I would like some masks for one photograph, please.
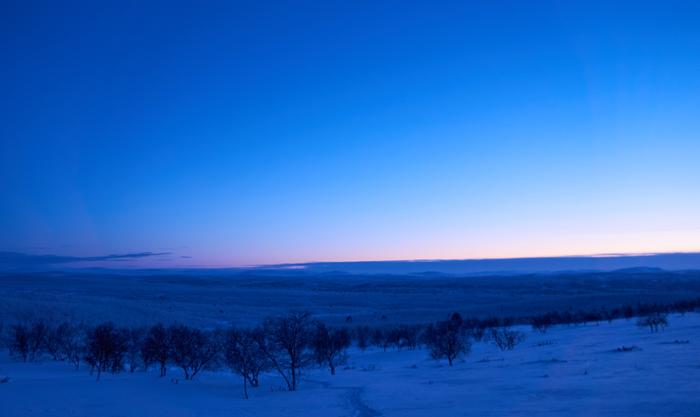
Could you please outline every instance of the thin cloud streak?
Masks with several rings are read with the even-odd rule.
[[[58,265],[65,264],[88,262],[123,261],[170,255],[173,252],[140,252],[120,254],[113,254],[97,256],[71,256],[47,254],[36,255],[18,252],[0,252],[0,268],[46,268]]]

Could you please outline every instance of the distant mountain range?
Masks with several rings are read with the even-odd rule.
[[[132,274],[149,273],[153,274],[232,275],[246,274],[289,275],[359,274],[404,275],[503,275],[537,273],[604,271],[614,271],[635,273],[688,270],[700,270],[700,253],[678,253],[582,256],[496,259],[368,261],[346,262],[320,262],[270,265],[240,268],[172,268],[145,269],[108,267],[104,268],[80,268],[80,262],[111,261],[151,257],[165,254],[148,252],[87,257],[60,256],[47,254],[36,255],[13,252],[0,252],[0,271],[9,272],[63,271],[104,272],[118,272]]]
[[[496,259],[438,260],[401,261],[325,262],[277,265],[265,267],[264,269],[291,270],[302,270],[307,272],[324,273],[337,272],[355,274],[470,274],[508,274],[531,273],[628,270],[635,272],[666,270],[700,270],[700,253],[669,253],[667,254],[652,254],[584,256]]]

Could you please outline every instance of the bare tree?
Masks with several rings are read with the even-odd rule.
[[[77,326],[69,324],[67,325],[60,349],[62,357],[74,365],[76,371],[79,370],[81,361],[86,353],[86,330],[83,325]]]
[[[381,348],[386,352],[386,351],[391,344],[392,339],[389,334],[389,332],[381,328],[373,328],[370,338],[372,345]]]
[[[421,332],[421,327],[414,325],[400,325],[397,329],[400,347],[408,348],[409,349],[414,350],[418,347],[419,341],[419,336]]]
[[[89,330],[87,334],[87,346],[85,359],[87,363],[91,365],[92,369],[97,371],[97,380],[100,379],[101,373],[109,370],[113,373],[117,373],[123,369],[123,362],[127,347],[127,341],[126,330],[116,328],[113,323],[109,322],[97,326]]]
[[[668,326],[668,322],[667,315],[663,313],[657,312],[652,313],[644,317],[640,317],[637,322],[637,326],[642,327],[649,327],[650,332],[654,333]]]
[[[43,321],[38,321],[30,324],[24,323],[17,323],[11,326],[10,331],[10,339],[8,345],[11,354],[20,357],[24,362],[33,361],[39,358],[44,351],[46,346],[46,340],[49,328]]]
[[[548,314],[537,316],[531,318],[531,325],[533,329],[543,334],[545,334],[550,327],[554,324],[552,313]]]
[[[11,334],[9,346],[10,354],[19,356],[24,362],[27,362],[29,358],[30,346],[30,335],[28,325],[21,323],[11,325]]]
[[[218,346],[211,334],[195,328],[191,328],[184,325],[176,325],[169,328],[170,338],[170,356],[173,363],[183,369],[184,375],[186,380],[191,380],[202,370],[214,361],[218,353]]]
[[[486,331],[486,323],[482,320],[477,319],[479,318],[468,318],[463,320],[462,326],[465,330],[468,336],[476,341],[480,341],[484,338]]]
[[[359,326],[355,328],[354,334],[356,341],[357,346],[360,350],[365,351],[369,347],[370,343],[371,333],[371,329],[367,326]]]
[[[525,339],[525,335],[521,332],[513,330],[507,327],[500,327],[498,328],[492,328],[490,333],[490,337],[494,342],[502,351],[509,350],[513,350],[517,344],[521,343]]]
[[[347,358],[346,350],[351,344],[350,332],[344,328],[328,328],[322,323],[317,323],[315,332],[313,336],[312,343],[316,360],[321,365],[326,365],[330,368],[331,375],[335,375],[336,367],[346,362]]]
[[[159,364],[160,377],[164,377],[166,374],[170,350],[170,338],[169,333],[163,325],[159,323],[151,327],[147,333],[142,346],[142,358],[144,362],[144,367],[146,368],[151,364],[155,363]]]
[[[231,329],[227,334],[225,345],[225,361],[228,367],[243,378],[244,386],[244,398],[248,399],[248,384],[256,388],[259,384],[259,374],[269,367],[269,362],[261,347],[260,341],[264,340],[264,335],[262,329],[244,330]]]
[[[387,346],[393,346],[396,350],[400,351],[402,347],[401,340],[401,333],[397,327],[392,327],[385,330],[384,335],[386,339],[385,342]]]
[[[301,369],[305,367],[312,362],[313,358],[309,350],[310,343],[312,336],[311,318],[309,312],[291,312],[285,316],[266,319],[264,326],[265,337],[261,344],[261,348],[273,367],[278,371],[285,381],[290,391],[296,390]]]
[[[71,337],[74,330],[73,326],[69,322],[64,322],[56,326],[50,326],[46,334],[45,341],[45,347],[47,352],[52,356],[53,360],[66,360],[63,348],[69,338]]]
[[[143,365],[142,350],[145,339],[146,330],[142,327],[137,327],[135,328],[129,328],[127,332],[127,358],[129,365],[129,372],[134,373],[139,366]]]
[[[49,331],[49,326],[43,321],[40,320],[33,323],[29,329],[29,359],[33,361],[39,358],[45,349],[46,341]]]
[[[426,344],[430,350],[431,357],[436,360],[444,358],[448,360],[448,365],[452,366],[455,359],[464,354],[467,354],[471,349],[471,345],[464,329],[462,318],[457,314],[453,314],[450,320],[443,321],[429,325],[425,332],[425,340]]]

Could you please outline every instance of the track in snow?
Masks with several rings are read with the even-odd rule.
[[[368,406],[362,399],[362,393],[364,389],[360,387],[350,387],[348,390],[347,397],[346,397],[355,412],[354,417],[376,417],[381,416],[381,413],[374,409]]]

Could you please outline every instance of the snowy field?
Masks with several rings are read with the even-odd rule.
[[[429,276],[325,275],[317,276],[181,275],[47,274],[0,274],[0,317],[19,319],[35,316],[92,322],[110,320],[122,325],[152,324],[156,321],[187,323],[201,327],[256,325],[266,316],[284,314],[291,310],[305,310],[329,324],[345,324],[346,316],[352,316],[354,324],[381,325],[419,323],[444,319],[449,312],[458,311],[464,316],[526,316],[558,311],[616,307],[641,302],[665,302],[700,298],[700,271],[675,272],[660,271],[640,273],[621,272],[469,277]]]
[[[172,368],[164,379],[153,373],[106,375],[98,382],[84,370],[75,372],[69,364],[49,362],[30,364],[13,362],[4,351],[0,357],[0,375],[10,376],[9,382],[0,385],[0,417],[101,416],[306,416],[358,416],[669,416],[700,416],[700,314],[684,315],[670,315],[670,327],[658,334],[636,327],[634,320],[600,324],[552,328],[544,335],[522,327],[528,338],[513,351],[502,352],[490,343],[474,343],[471,354],[450,368],[445,363],[430,360],[426,351],[351,351],[348,365],[332,377],[326,369],[307,369],[298,392],[285,392],[282,380],[272,374],[266,375],[247,401],[242,398],[242,385],[239,378],[228,372],[204,373],[193,381],[182,381],[180,369]],[[624,352],[616,351],[623,346],[637,348]]]

